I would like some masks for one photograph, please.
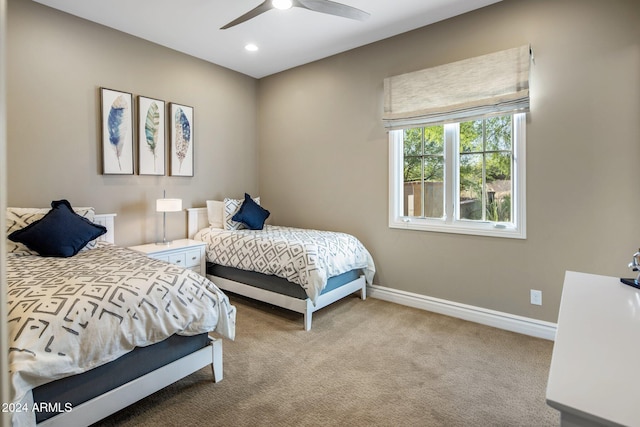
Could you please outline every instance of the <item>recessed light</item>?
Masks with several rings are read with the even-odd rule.
[[[284,10],[288,9],[292,7],[292,1],[290,0],[272,0],[272,3],[273,7],[278,8],[276,9]]]
[[[245,45],[245,50],[252,52],[254,52],[258,50],[258,46],[252,43],[248,43],[250,44]]]

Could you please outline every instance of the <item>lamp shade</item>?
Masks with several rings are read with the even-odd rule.
[[[290,9],[293,5],[292,1],[290,0],[272,0],[272,6],[276,8],[282,10]]]
[[[164,198],[156,200],[156,212],[176,212],[182,210],[182,199],[177,199]]]

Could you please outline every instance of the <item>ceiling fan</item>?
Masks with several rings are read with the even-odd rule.
[[[227,29],[234,26],[251,19],[263,13],[273,9],[288,9],[292,7],[298,7],[317,12],[339,16],[362,21],[366,20],[370,14],[359,9],[343,4],[327,0],[265,0],[264,2],[245,14],[223,26],[221,29]]]

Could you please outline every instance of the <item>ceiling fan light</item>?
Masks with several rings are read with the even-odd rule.
[[[288,9],[292,7],[292,1],[290,0],[272,0],[272,3],[273,7],[278,8],[276,9],[284,10]]]

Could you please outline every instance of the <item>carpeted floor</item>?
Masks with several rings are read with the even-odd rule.
[[[236,341],[224,341],[224,380],[216,384],[212,382],[211,369],[205,368],[97,424],[101,426],[448,426],[559,426],[559,413],[545,404],[545,393],[553,343],[371,298],[364,301],[355,296],[348,297],[314,314],[312,331],[305,332],[302,327],[302,315],[231,295],[232,303],[238,308]]]

